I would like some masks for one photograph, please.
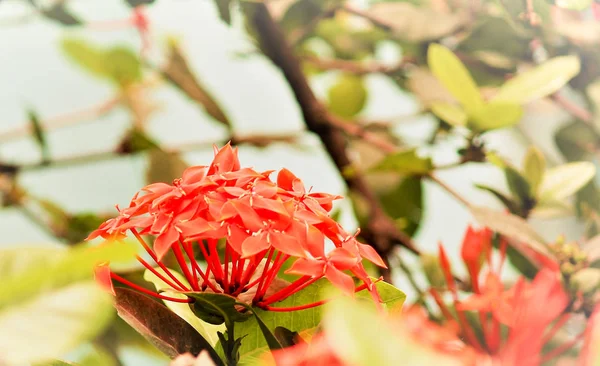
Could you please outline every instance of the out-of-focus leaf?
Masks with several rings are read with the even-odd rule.
[[[566,217],[574,214],[572,207],[566,203],[561,201],[543,201],[536,204],[530,214],[531,217],[536,218],[549,219],[553,218]]]
[[[115,288],[116,296],[116,302],[115,306],[120,317],[134,328],[150,342],[170,357],[174,357],[180,354],[188,352],[197,356],[202,350],[207,350],[214,362],[218,365],[223,365],[215,350],[194,328],[163,305],[142,294],[126,288]]]
[[[557,131],[554,137],[557,146],[563,155],[570,161],[584,160],[588,154],[600,145],[600,137],[593,127],[582,121],[577,120],[562,127]]]
[[[426,69],[421,67],[418,67],[410,71],[408,75],[407,87],[412,93],[416,95],[423,105],[431,105],[434,103],[439,103],[452,104],[456,102],[453,96],[448,92],[434,75]]]
[[[29,110],[28,113],[29,120],[31,125],[31,129],[34,137],[40,149],[42,157],[42,161],[46,163],[50,161],[50,156],[46,138],[45,133],[41,124],[38,116],[36,112],[32,110]]]
[[[367,100],[367,91],[364,84],[363,78],[352,74],[342,73],[338,78],[335,84],[328,90],[328,107],[331,112],[341,117],[350,118],[359,113],[365,105]]]
[[[78,363],[85,366],[119,366],[119,361],[105,349],[96,345],[88,352],[82,357],[78,359]]]
[[[561,88],[572,78],[580,72],[580,64],[579,59],[575,56],[560,56],[549,60],[542,64],[524,72],[520,73],[515,77],[507,81],[497,92],[492,101],[515,103],[526,103],[549,95],[557,91]]]
[[[68,250],[57,248],[20,247],[0,251],[0,290],[5,296],[0,297],[0,363],[12,365],[18,365],[44,362],[62,355],[81,343],[94,337],[108,325],[113,316],[111,296],[103,292],[91,279],[94,262],[119,257],[114,245],[109,245],[107,250],[94,251],[88,249]]]
[[[142,5],[154,4],[155,0],[125,0],[128,4],[128,5],[132,7],[136,7]]]
[[[327,305],[325,310],[324,321],[325,333],[336,354],[349,364],[356,365],[457,365],[462,364],[456,359],[445,356],[413,340],[403,327],[400,319],[390,320],[371,309],[367,309],[350,299],[344,298]]]
[[[592,0],[556,0],[555,3],[558,7],[571,10],[581,11],[586,9],[590,7],[592,3]]]
[[[472,206],[471,211],[476,220],[481,224],[501,234],[519,241],[528,246],[536,252],[550,256],[549,250],[543,239],[524,219],[514,215],[497,211],[483,207],[476,206]]]
[[[395,36],[407,41],[418,42],[429,41],[439,39],[456,31],[463,25],[465,18],[458,14],[454,13],[444,13],[434,10],[430,7],[418,7],[407,2],[389,2],[375,4],[368,9],[367,13],[374,19],[390,28]]]
[[[444,288],[446,285],[444,274],[442,270],[438,256],[432,254],[426,253],[422,253],[419,258],[424,273],[431,287],[436,288]]]
[[[210,324],[219,325],[225,323],[227,326],[236,322],[244,322],[252,315],[248,313],[243,313],[237,310],[236,306],[238,306],[236,298],[226,294],[222,294],[203,292],[186,292],[185,294],[190,298],[195,299],[191,307],[195,315],[205,322]]]
[[[599,288],[600,284],[600,269],[596,268],[583,268],[575,273],[570,279],[570,283],[574,285],[576,289],[581,291],[584,293],[589,293],[593,292]]]
[[[102,217],[92,213],[79,213],[81,214],[68,215],[66,232],[63,235],[66,240],[71,243],[77,243],[83,241],[89,234],[91,232],[97,228],[110,217]]]
[[[435,102],[430,104],[430,109],[437,117],[441,119],[445,122],[451,125],[456,126],[462,126],[466,125],[467,121],[467,116],[463,109],[455,105],[449,103],[439,102]]]
[[[510,127],[518,123],[523,115],[523,109],[520,105],[512,103],[496,102],[492,102],[484,105],[473,112],[469,119],[468,126],[479,131],[487,131],[495,129]]]
[[[596,172],[595,166],[589,162],[573,162],[549,169],[546,173],[541,184],[539,196],[540,200],[559,200],[567,197],[575,193],[591,180],[595,176]]]
[[[328,19],[320,20],[315,30],[314,35],[326,41],[332,48],[335,52],[335,57],[345,59],[359,59],[363,57],[367,57],[375,51],[377,43],[387,38],[387,34],[379,28],[365,29],[357,29],[351,26],[341,18],[332,18]]]
[[[64,53],[81,67],[92,74],[98,77],[107,77],[107,74],[104,61],[104,55],[103,51],[94,46],[93,46],[82,40],[66,38],[62,40],[61,46]]]
[[[66,8],[66,2],[60,1],[54,4],[48,8],[44,9],[41,9],[40,13],[47,18],[58,22],[63,25],[68,26],[81,25],[82,23],[80,19],[76,17],[70,12]]]
[[[149,156],[149,163],[146,175],[146,182],[151,183],[162,182],[171,184],[173,180],[181,177],[183,172],[188,166],[178,154],[166,152],[161,149],[151,149],[148,154]]]
[[[107,71],[111,78],[121,85],[127,85],[140,80],[141,78],[141,64],[138,56],[130,49],[122,47],[115,47],[105,51],[104,63]]]
[[[316,18],[322,14],[322,6],[327,1],[317,0],[298,0],[288,7],[280,22],[281,26],[285,31],[288,34],[309,24]]]
[[[231,16],[230,7],[233,1],[231,0],[214,0],[216,6],[218,10],[220,18],[226,23],[231,25]]]
[[[454,53],[445,47],[438,44],[433,44],[429,46],[427,58],[429,67],[435,76],[444,86],[463,106],[468,113],[480,109],[483,105],[483,100],[477,86],[466,68]]]
[[[164,301],[165,305],[172,311],[187,322],[199,332],[202,337],[208,341],[213,347],[217,344],[218,340],[217,332],[226,330],[225,329],[224,325],[215,325],[207,323],[203,321],[195,315],[188,304],[169,301]],[[145,280],[153,283],[158,291],[167,296],[177,298],[185,299],[188,296],[175,291],[163,291],[170,288],[167,284],[149,270],[144,271],[144,278]],[[173,273],[180,282],[187,286],[188,284],[186,278],[175,271],[169,271]],[[166,277],[166,273],[160,268],[156,268],[157,271]]]
[[[389,216],[395,220],[401,230],[410,235],[414,234],[418,228],[423,214],[423,204],[422,181],[419,177],[408,177],[403,179],[396,187],[389,191],[380,194],[379,199],[384,209]]]
[[[532,146],[528,150],[524,159],[523,174],[528,183],[530,187],[530,192],[529,194],[533,197],[537,197],[538,188],[541,183],[546,169],[545,164],[545,159],[543,153],[537,148]]]
[[[423,158],[418,156],[415,149],[414,149],[404,151],[387,155],[384,159],[374,166],[373,170],[378,171],[391,171],[399,173],[420,175],[429,173],[434,168],[430,158]]]
[[[518,214],[521,210],[520,205],[516,202],[502,193],[495,189],[484,185],[476,184],[476,188],[482,189],[491,193],[499,200],[500,200],[509,211],[514,214]]]
[[[312,329],[318,326],[321,320],[322,309],[318,307],[290,312],[276,312],[253,309],[261,318],[268,329],[273,330],[277,327],[284,327],[293,332],[299,332]],[[310,304],[330,297],[333,289],[332,285],[326,280],[319,280],[312,285],[300,291],[280,302],[273,304],[274,307],[291,307]],[[244,355],[252,353],[256,350],[268,346],[253,316],[248,321],[241,323],[236,323],[235,330],[236,337],[244,337],[240,350],[240,354],[244,360]],[[390,284],[381,281],[375,284],[381,297],[384,307],[391,312],[401,309],[405,299],[405,294]],[[356,293],[355,297],[372,302],[371,297],[367,290]]]
[[[516,249],[511,246],[507,246],[506,255],[508,259],[512,266],[516,268],[518,272],[527,278],[532,279],[534,278],[538,271],[537,267],[526,257]]]
[[[532,199],[530,196],[530,187],[526,179],[515,169],[511,167],[508,167],[504,169],[505,175],[510,191],[518,198],[520,203],[522,207],[527,206]]]
[[[124,242],[107,242],[95,247],[87,246],[69,250],[53,250],[34,247],[23,247],[0,250],[0,273],[5,273],[0,284],[0,293],[11,294],[10,296],[0,296],[0,309],[10,305],[17,304],[42,294],[46,291],[60,288],[92,277],[94,266],[101,262],[116,262],[125,263],[133,259],[138,250],[136,244],[126,241]]]
[[[203,106],[206,112],[217,121],[228,127],[230,126],[230,122],[222,109],[203,85],[199,82],[190,69],[184,56],[176,44],[171,43],[169,51],[168,61],[166,66],[163,70],[163,75],[174,85],[191,99]]]
[[[53,361],[46,362],[39,364],[35,365],[38,366],[77,366],[77,364],[60,360],[51,360]]]

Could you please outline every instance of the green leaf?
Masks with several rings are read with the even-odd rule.
[[[554,137],[557,146],[563,155],[570,161],[585,160],[593,149],[598,145],[600,145],[600,137],[593,127],[582,121],[576,120],[560,128],[556,133]]]
[[[225,323],[227,326],[236,322],[244,322],[252,315],[248,312],[243,313],[237,310],[238,304],[237,299],[227,294],[222,294],[203,292],[184,292],[182,293],[195,300],[190,306],[195,315],[204,321],[210,324],[219,325]]]
[[[430,158],[422,158],[418,156],[415,149],[414,149],[404,151],[390,154],[383,158],[373,169],[376,171],[390,171],[400,173],[421,175],[429,173],[434,168]]]
[[[525,178],[529,184],[530,188],[530,196],[537,197],[538,190],[543,178],[545,171],[545,158],[542,152],[537,148],[532,146],[528,150],[524,159],[524,163],[523,174]]]
[[[197,355],[204,350],[208,351],[214,362],[219,366],[224,365],[212,346],[191,326],[163,305],[140,293],[129,289],[119,287],[115,288],[116,296],[116,302],[115,306],[120,317],[141,334],[151,343],[171,358],[187,352]]]
[[[379,200],[387,214],[394,219],[400,229],[409,235],[413,235],[417,231],[423,215],[423,195],[422,178],[415,176],[408,176],[401,181],[397,186],[386,192],[378,193]]]
[[[325,310],[324,321],[325,331],[336,354],[343,358],[346,363],[356,365],[432,365],[444,366],[461,364],[457,360],[436,352],[431,348],[414,340],[402,326],[399,320],[390,320],[376,312],[348,299],[341,299],[328,305]]]
[[[298,343],[296,341],[296,337],[300,334],[297,332],[293,332],[286,328],[282,327],[275,327],[273,334],[277,339],[279,343],[285,347],[290,347]]]
[[[428,52],[428,64],[432,72],[435,76],[444,86],[463,106],[468,113],[479,109],[483,104],[483,100],[477,86],[466,68],[454,53],[445,47],[438,44],[430,44]]]
[[[81,67],[92,74],[98,77],[107,77],[107,73],[104,61],[104,52],[100,49],[94,46],[93,46],[82,40],[72,39],[62,39],[61,47],[63,51],[71,60],[75,62]]]
[[[12,295],[9,296],[0,296],[0,309],[12,305],[17,304],[40,295],[47,291],[51,291],[92,277],[94,266],[101,262],[126,262],[132,260],[137,252],[137,245],[130,242],[110,242],[94,247],[85,247],[68,250],[59,250],[55,251],[33,247],[21,247],[13,249],[0,250],[0,273],[11,273],[11,276],[4,275],[0,285],[0,293]],[[38,253],[44,254],[43,258],[37,257]],[[32,256],[31,260],[25,256]]]
[[[255,312],[253,312],[254,316],[265,339],[270,350],[274,350],[283,349],[285,346],[281,344],[274,334],[264,322],[259,315]]]
[[[228,24],[231,24],[231,16],[230,7],[233,1],[231,0],[214,0],[216,6],[221,20]]]
[[[523,115],[523,109],[520,105],[512,103],[496,102],[492,102],[484,105],[472,113],[468,122],[469,127],[479,131],[487,131],[495,129],[510,127],[518,123]]]
[[[120,85],[125,86],[141,79],[141,64],[138,55],[128,48],[122,47],[114,47],[104,52],[104,66],[109,76]]]
[[[120,366],[119,361],[104,348],[97,345],[95,345],[82,357],[77,360],[79,364],[86,366]]]
[[[179,303],[165,300],[164,302],[167,307],[176,314],[197,330],[199,334],[213,346],[217,345],[218,339],[217,332],[226,330],[224,325],[214,325],[203,321],[196,316],[195,315],[189,305],[185,303]],[[166,296],[185,299],[187,296],[176,291],[163,291],[170,288],[166,283],[149,270],[144,271],[144,279],[154,284],[157,290],[162,292]],[[174,274],[178,280],[187,286],[188,284],[186,278],[173,270],[169,271]],[[166,277],[165,271],[160,268],[156,268],[156,271]]]
[[[559,200],[570,196],[576,192],[589,182],[596,175],[596,169],[593,163],[587,162],[573,162],[556,167],[548,170],[544,176],[540,187],[539,200]]]
[[[592,0],[559,0],[554,3],[560,8],[578,11],[582,11],[588,9],[591,5],[592,4]]]
[[[500,200],[509,211],[514,214],[518,214],[521,209],[520,205],[516,202],[502,193],[495,189],[481,184],[476,184],[475,186],[480,189],[487,191],[494,195],[498,200]]]
[[[532,69],[522,73],[509,80],[499,89],[498,93],[494,96],[493,101],[515,103],[523,104],[547,96],[557,91],[561,88],[572,78],[579,73],[580,67],[579,59],[575,56],[560,56],[549,60],[542,64]]]
[[[523,219],[514,215],[497,211],[483,207],[475,206],[471,206],[471,211],[476,220],[481,224],[501,234],[519,241],[525,244],[537,252],[548,256],[552,256],[543,238]]]
[[[161,149],[151,149],[148,154],[149,164],[146,173],[146,180],[148,184],[152,183],[161,182],[172,184],[173,180],[181,177],[183,172],[188,166],[178,154],[165,151]]]
[[[45,133],[41,124],[38,116],[36,112],[30,109],[28,111],[28,115],[32,131],[33,131],[33,135],[40,149],[42,157],[42,162],[46,163],[50,161],[50,156],[46,138]]]
[[[457,106],[449,103],[439,102],[434,102],[429,105],[432,112],[439,118],[445,122],[453,126],[465,126],[467,122],[467,116],[464,110]]]
[[[346,73],[339,74],[339,76],[335,84],[328,90],[328,108],[334,114],[344,118],[350,118],[356,115],[362,110],[366,103],[367,97],[367,91],[362,77]]]
[[[113,317],[112,297],[105,293],[93,282],[88,281],[67,286],[33,296],[28,301],[24,301],[17,306],[1,309],[0,314],[0,352],[2,356],[2,361],[10,365],[21,365],[40,362],[63,355],[81,343],[92,338],[97,335],[109,324]]]
[[[526,179],[515,169],[511,167],[507,167],[504,171],[507,182],[510,190],[518,199],[522,207],[529,205],[532,200],[530,196],[530,187]]]
[[[511,265],[516,268],[518,272],[524,276],[529,279],[533,279],[536,275],[539,269],[525,256],[521,252],[515,248],[511,246],[507,246],[506,255]]]
[[[81,25],[82,23],[80,19],[75,16],[67,10],[65,2],[58,2],[45,9],[40,9],[40,13],[45,17],[52,20],[56,21],[61,24],[67,26]]]
[[[300,332],[315,328],[320,324],[322,309],[316,307],[308,309],[289,312],[274,312],[253,308],[254,312],[259,315],[266,326],[271,330],[277,327],[284,327],[293,332]],[[300,291],[282,301],[271,305],[275,307],[292,307],[314,303],[330,297],[334,288],[328,281],[323,279]],[[258,349],[266,348],[267,344],[261,331],[255,319],[251,319],[245,322],[236,324],[235,329],[236,337],[243,337],[240,353],[243,359],[245,355],[256,353]],[[376,285],[384,306],[390,312],[400,311],[406,297],[405,294],[390,284],[380,281]],[[363,299],[367,303],[372,302],[369,292],[364,290],[354,294],[358,298]]]

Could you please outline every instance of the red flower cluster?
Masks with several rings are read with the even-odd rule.
[[[456,319],[442,300],[437,290],[431,289],[431,293],[447,319],[452,324],[458,324],[461,332],[466,339],[466,343],[481,354],[490,356],[490,360],[509,365],[539,365],[570,348],[584,336],[582,335],[546,354],[542,354],[543,347],[569,318],[569,314],[563,314],[569,303],[569,298],[562,285],[560,273],[556,269],[557,265],[551,265],[540,270],[531,283],[521,278],[509,289],[505,290],[500,278],[500,270],[505,257],[506,243],[501,241],[500,250],[501,258],[499,267],[493,269],[491,255],[492,249],[491,232],[486,229],[478,231],[469,228],[465,236],[461,254],[469,273],[474,294],[465,300],[459,300],[456,285],[451,274],[451,268],[444,249],[440,246],[440,262],[445,275],[447,286],[453,297],[453,302],[456,309]],[[475,311],[479,316],[479,321],[483,337],[482,341],[477,338],[474,331],[466,319],[465,311]],[[488,272],[483,276],[479,274],[485,261],[488,265]],[[504,340],[501,335],[503,327],[508,329],[508,335]]]
[[[119,216],[107,221],[91,234],[88,239],[98,237],[123,239],[130,231],[167,275],[163,275],[143,259],[137,258],[141,263],[176,291],[209,291],[237,296],[253,292],[252,303],[264,309],[279,310],[291,310],[295,309],[272,308],[270,305],[285,298],[324,277],[343,291],[350,294],[356,290],[353,278],[346,271],[350,272],[365,283],[360,288],[368,288],[375,299],[380,300],[377,291],[361,263],[364,258],[384,268],[384,263],[373,248],[358,241],[329,216],[333,201],[339,197],[323,193],[308,193],[301,180],[284,168],[278,173],[276,183],[268,179],[272,171],[258,172],[250,168],[241,168],[236,150],[228,144],[220,150],[215,148],[215,157],[210,166],[196,166],[188,169],[172,184],[157,183],[144,187],[132,200],[129,207],[119,211]],[[286,272],[300,276],[297,280],[274,291],[267,292],[286,261],[294,261]],[[168,252],[172,252],[191,288],[179,281],[161,261]],[[111,278],[148,292],[109,271],[106,267],[97,271],[97,277],[108,286]],[[203,270],[194,258],[195,251],[201,254],[207,265]],[[332,251],[325,253],[326,237],[336,246]],[[144,240],[143,235],[151,235],[155,237],[152,247]],[[224,242],[224,259],[219,258],[218,246]],[[166,298],[175,301],[183,300]]]

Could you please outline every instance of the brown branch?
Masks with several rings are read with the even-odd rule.
[[[588,124],[591,124],[593,121],[593,116],[591,112],[567,99],[558,93],[551,94],[551,99],[565,110],[570,114],[575,117]]]
[[[359,194],[370,206],[369,221],[362,231],[362,236],[380,253],[386,257],[396,245],[401,244],[415,253],[420,253],[414,245],[409,235],[399,230],[394,222],[384,211],[378,199],[360,174],[346,175],[342,174],[352,166],[346,148],[346,139],[343,132],[331,124],[330,115],[314,95],[302,71],[300,62],[295,56],[282,31],[273,19],[265,5],[258,3],[246,3],[245,8],[248,20],[257,32],[259,42],[263,51],[283,73],[291,88],[301,109],[307,128],[318,135],[329,155],[344,178],[349,189]]]
[[[357,61],[338,59],[328,59],[309,55],[304,57],[303,56],[303,61],[309,62],[313,66],[322,70],[339,70],[348,72],[354,74],[361,75],[373,73],[378,73],[391,74],[401,70],[406,66],[408,60],[404,60],[396,64],[391,66],[373,62],[366,63]]]

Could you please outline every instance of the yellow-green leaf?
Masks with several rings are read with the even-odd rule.
[[[373,170],[380,171],[389,171],[408,174],[427,174],[434,168],[430,158],[425,158],[418,156],[415,149],[411,149],[404,151],[387,155],[373,168]]]
[[[431,111],[439,118],[451,125],[456,126],[464,126],[467,121],[467,115],[463,109],[455,105],[449,103],[439,102],[433,102],[430,106]]]
[[[487,131],[495,129],[510,127],[519,122],[523,114],[523,109],[520,105],[512,103],[496,102],[492,102],[484,105],[476,110],[471,114],[468,126],[479,131]]]
[[[532,146],[528,150],[524,160],[523,174],[529,184],[530,188],[530,193],[533,197],[537,197],[538,188],[542,181],[545,170],[545,159],[543,153],[537,148]]]
[[[540,187],[539,196],[539,200],[558,200],[563,199],[575,193],[590,181],[596,175],[596,169],[593,163],[587,162],[573,162],[550,169],[546,172]]]
[[[504,83],[492,100],[497,101],[516,103],[526,103],[549,95],[557,91],[561,88],[572,78],[580,72],[580,60],[575,56],[561,56],[549,60],[542,64],[532,69],[522,73]]]
[[[476,110],[483,105],[483,99],[476,84],[467,69],[455,54],[445,47],[438,44],[433,44],[429,46],[428,55],[428,64],[432,72],[444,86],[464,107],[468,112]]]
[[[367,92],[362,77],[350,74],[341,74],[334,85],[329,89],[328,96],[328,107],[331,112],[341,117],[348,118],[352,117],[359,113],[362,110],[366,103],[367,97]]]

